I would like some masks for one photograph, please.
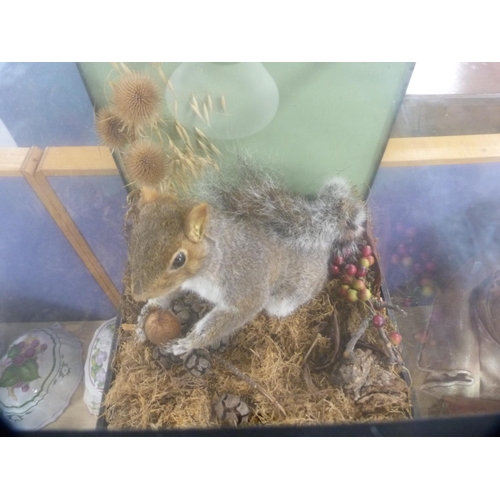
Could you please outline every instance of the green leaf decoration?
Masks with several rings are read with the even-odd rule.
[[[9,365],[4,371],[0,379],[0,387],[10,387],[16,384],[20,379],[21,381],[20,365]]]
[[[21,375],[21,379],[25,382],[29,382],[39,378],[38,369],[38,365],[35,359],[30,359],[26,360],[20,367]]]
[[[17,344],[13,346],[12,346],[8,353],[8,357],[11,359],[13,359],[20,355],[22,351],[22,347],[21,349]]]

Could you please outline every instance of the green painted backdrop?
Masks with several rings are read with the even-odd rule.
[[[335,174],[341,174],[357,185],[362,193],[366,194],[374,176],[388,139],[392,125],[407,87],[414,65],[410,63],[263,63],[266,69],[278,86],[280,99],[277,113],[272,121],[263,129],[251,136],[240,139],[215,142],[220,150],[231,153],[242,148],[253,151],[270,163],[272,167],[285,172],[287,181],[292,188],[308,192],[314,192],[325,179]],[[97,109],[105,105],[110,94],[108,81],[118,76],[111,63],[79,63],[81,74]],[[133,70],[151,70],[152,65],[144,63],[126,63]],[[170,76],[180,63],[163,63],[163,71]],[[221,90],[229,84],[221,81]]]

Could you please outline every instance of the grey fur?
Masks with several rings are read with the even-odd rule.
[[[309,249],[318,247],[332,249],[341,255],[355,250],[357,239],[361,236],[366,219],[364,203],[355,195],[352,189],[344,179],[336,177],[328,181],[315,198],[309,199],[302,195],[289,192],[277,175],[260,168],[248,157],[240,157],[237,166],[223,167],[222,173],[213,173],[206,176],[196,185],[194,190],[195,196],[220,210],[227,216],[257,224],[267,228],[285,244]]]
[[[142,207],[136,224],[132,229],[129,249],[133,290],[144,299],[150,299],[138,319],[137,338],[144,340],[144,319],[151,309],[159,306],[168,307],[169,301],[180,291],[192,291],[215,304],[214,309],[198,322],[187,336],[159,348],[164,354],[181,356],[195,348],[207,348],[226,340],[263,310],[274,316],[286,316],[311,299],[323,288],[328,276],[327,262],[332,252],[337,254],[355,250],[363,233],[366,216],[364,204],[342,179],[334,179],[327,183],[314,199],[289,192],[274,175],[264,172],[245,159],[235,169],[203,178],[194,191],[196,199],[175,202],[161,198]],[[208,217],[202,240],[195,244],[185,242],[185,223],[192,208],[202,201],[208,203]],[[170,268],[171,259],[182,246],[188,248],[186,264],[177,271]]]

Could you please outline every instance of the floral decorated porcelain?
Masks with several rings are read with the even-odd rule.
[[[57,419],[66,408],[82,377],[82,349],[80,343],[76,337],[63,329],[62,325],[55,323],[52,327],[32,330],[19,337],[7,348],[7,352],[0,360],[0,412],[9,424],[20,430],[38,430]]]
[[[85,384],[84,401],[91,413],[97,416],[99,413],[109,360],[112,342],[115,331],[116,317],[102,324],[96,331],[90,344],[87,357],[84,368],[85,376]]]

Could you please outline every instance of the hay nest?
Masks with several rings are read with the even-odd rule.
[[[202,377],[192,377],[181,364],[166,368],[156,354],[153,344],[140,345],[135,342],[133,330],[140,307],[130,296],[129,281],[126,274],[118,347],[113,361],[114,379],[104,401],[104,415],[109,429],[204,428],[223,424],[214,411],[214,406],[228,395],[239,397],[249,409],[249,415],[245,416],[242,425],[286,425],[323,424],[406,419],[412,417],[408,386],[401,377],[404,370],[402,363],[389,365],[377,332],[369,328],[358,347],[348,360],[342,355],[350,333],[355,331],[366,314],[366,303],[351,304],[337,299],[338,280],[331,280],[321,294],[294,314],[284,319],[270,318],[263,314],[247,325],[234,337],[226,351],[212,355],[212,369]],[[191,308],[206,313],[207,307],[189,296],[181,300]],[[232,367],[254,382],[255,386],[234,372]],[[184,333],[192,324],[184,322]],[[191,321],[198,319],[190,314]]]

